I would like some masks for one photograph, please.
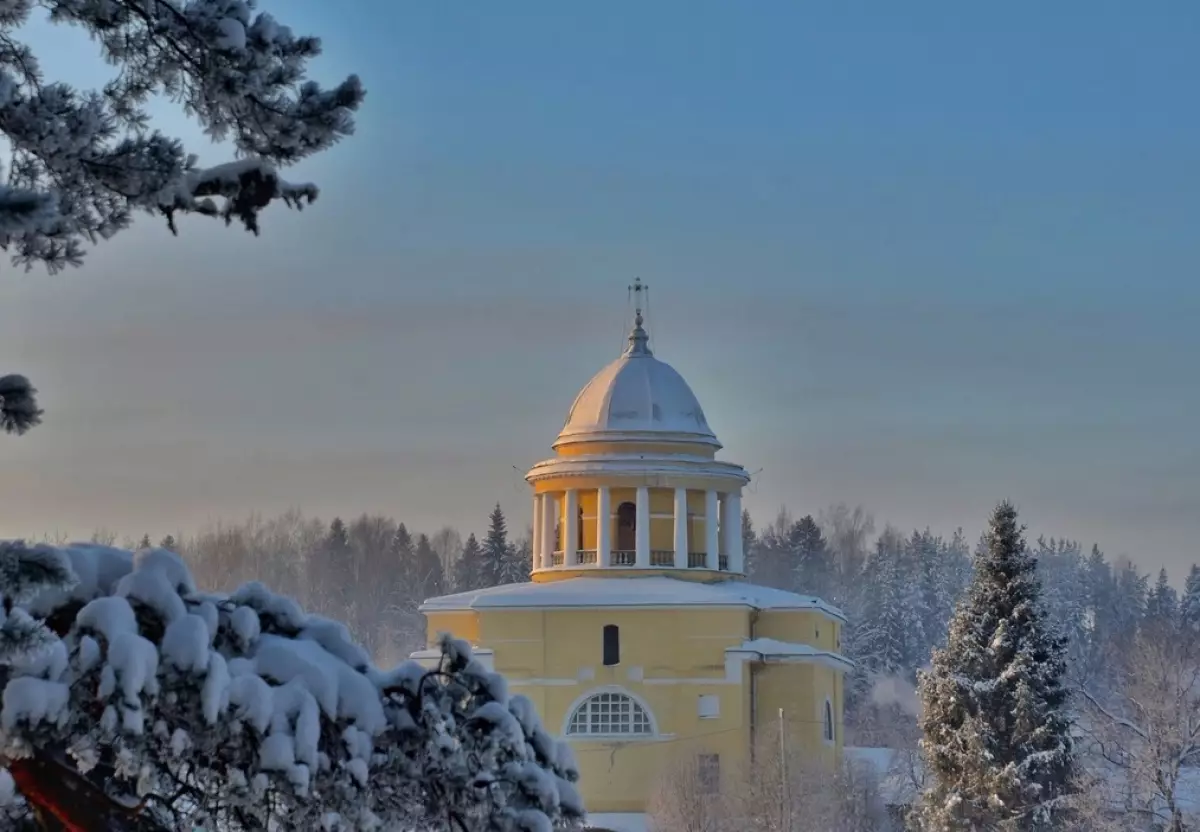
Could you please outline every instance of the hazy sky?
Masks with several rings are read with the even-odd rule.
[[[291,26],[323,35],[327,53],[314,72],[326,81],[357,70],[369,90],[358,136],[293,174],[320,183],[323,197],[303,214],[272,209],[258,238],[196,218],[175,239],[153,217],[92,253],[85,268],[52,277],[6,267],[0,275],[0,372],[26,372],[40,389],[47,423],[25,437],[0,440],[0,535],[89,534],[95,527],[154,535],[296,506],[313,515],[383,511],[428,531],[444,523],[479,530],[497,498],[522,527],[531,507],[522,473],[545,455],[577,390],[621,348],[628,282],[638,274],[652,286],[652,345],[691,382],[731,459],[760,470],[745,502],[761,522],[784,503],[800,514],[839,501],[864,504],[882,521],[975,533],[997,498],[1014,498],[1034,532],[1072,536],[1177,572],[1200,555],[1200,234],[1199,5],[1181,2],[942,3],[532,2],[443,4],[376,0],[263,2]],[[31,34],[53,75],[93,86],[99,64],[82,36],[39,26]],[[161,124],[192,139],[206,161],[224,161],[164,105]]]

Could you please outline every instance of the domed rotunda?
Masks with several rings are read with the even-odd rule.
[[[531,699],[549,730],[568,740],[575,753],[590,830],[645,832],[651,827],[647,810],[664,775],[685,761],[700,779],[700,792],[716,794],[735,787],[758,747],[778,748],[781,730],[804,757],[834,767],[842,752],[843,678],[852,665],[841,655],[842,613],[819,598],[756,585],[744,579],[741,492],[750,479],[742,466],[715,459],[721,446],[693,392],[680,374],[653,354],[639,302],[626,349],[582,387],[553,445],[554,457],[534,465],[525,477],[534,491],[532,580],[470,590],[424,601],[429,648],[413,656],[432,665],[441,659],[434,642],[444,631],[471,642],[481,663],[502,673],[510,686]],[[640,300],[645,286],[631,287]]]
[[[721,446],[692,390],[679,373],[652,353],[640,306],[624,353],[596,374],[575,398],[564,425],[552,447],[557,456],[533,466],[525,478],[534,488],[534,581],[544,581],[585,571],[684,570],[711,577],[744,572],[741,531],[741,490],[750,480],[742,466],[714,459]]]

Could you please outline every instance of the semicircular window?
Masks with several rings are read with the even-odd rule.
[[[653,733],[650,717],[646,710],[630,696],[617,692],[601,692],[590,697],[581,703],[572,714],[567,730],[567,736],[647,736]]]

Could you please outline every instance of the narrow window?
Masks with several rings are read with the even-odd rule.
[[[584,540],[584,515],[582,506],[580,506],[578,510],[577,523],[577,550],[581,551],[585,549]]]
[[[623,502],[617,508],[617,550],[632,552],[636,547],[636,530],[637,520],[635,503]]]
[[[823,735],[823,739],[827,742],[834,742],[834,726],[832,705],[827,699],[824,704]]]
[[[603,666],[614,666],[620,663],[619,627],[616,625],[604,625],[603,630]]]
[[[700,789],[702,793],[710,795],[719,793],[720,784],[720,759],[718,754],[699,754],[697,764],[697,771]]]

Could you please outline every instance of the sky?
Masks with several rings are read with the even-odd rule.
[[[166,534],[296,507],[321,518],[381,511],[420,529],[481,530],[496,500],[521,529],[532,511],[523,472],[546,455],[577,390],[619,351],[628,322],[626,286],[638,275],[651,286],[651,345],[690,382],[731,459],[756,472],[744,502],[761,524],[785,504],[798,516],[838,502],[864,505],[882,523],[977,534],[996,500],[1014,499],[1033,533],[1075,538],[1177,577],[1200,555],[1200,326],[1200,109],[1198,102],[1200,7],[1191,2],[924,3],[660,2],[458,4],[263,0],[283,22],[324,39],[312,76],[329,83],[357,71],[369,92],[355,137],[288,174],[321,185],[321,199],[305,212],[271,209],[258,238],[198,217],[182,223],[178,239],[152,216],[91,252],[84,267],[56,275],[0,267],[0,372],[25,372],[40,390],[45,425],[0,444],[0,535]],[[52,77],[92,87],[106,70],[81,34],[37,23],[27,33]],[[206,163],[229,159],[165,102],[156,125],[182,136]]]

